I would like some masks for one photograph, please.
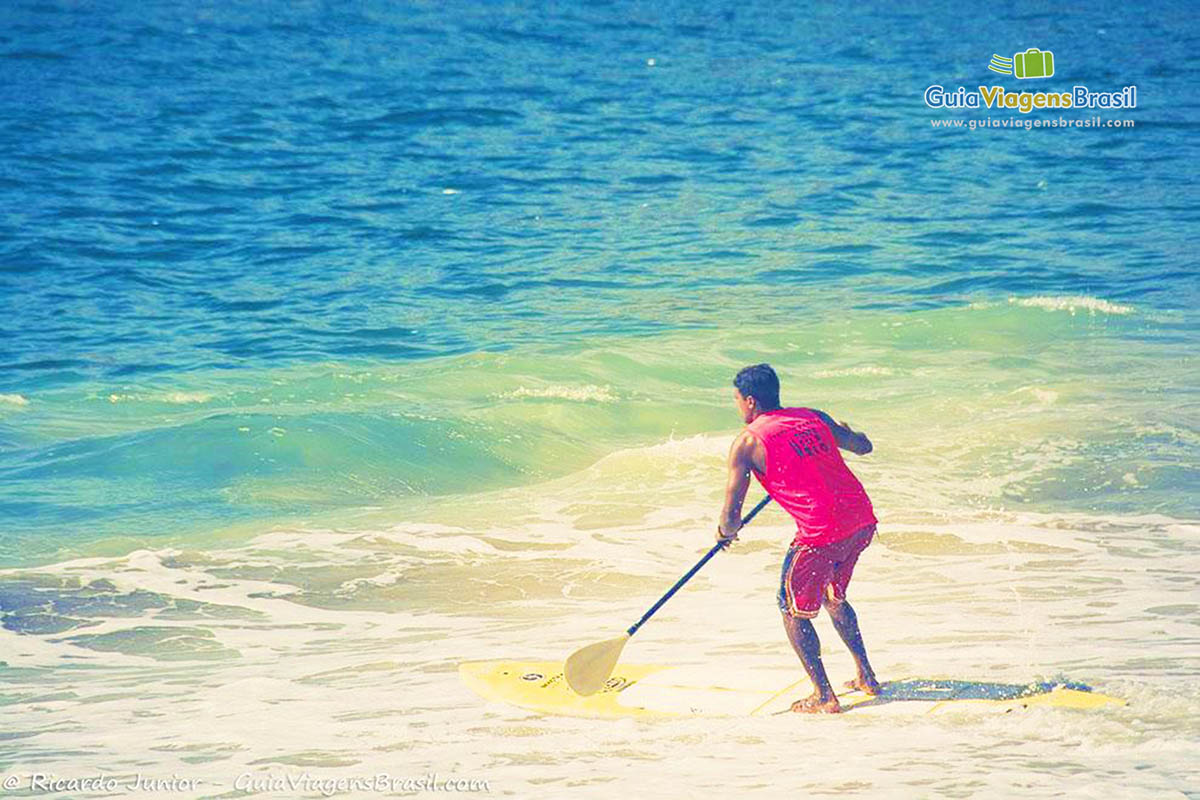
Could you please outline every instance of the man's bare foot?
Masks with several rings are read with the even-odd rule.
[[[841,708],[836,696],[831,696],[828,698],[822,698],[819,694],[815,694],[795,702],[791,707],[792,711],[798,713],[841,713]]]
[[[874,696],[880,694],[881,688],[877,680],[873,678],[868,681],[859,676],[858,678],[845,682],[845,687],[849,689],[862,691],[866,694]]]

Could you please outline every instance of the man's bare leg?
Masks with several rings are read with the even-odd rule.
[[[858,689],[870,695],[879,695],[880,687],[868,660],[858,623],[856,614],[848,601],[831,601],[827,595],[822,604],[829,613],[835,628],[854,658],[857,671],[857,678],[846,683],[847,688]]]
[[[794,617],[784,613],[783,619],[789,638],[805,669],[814,688],[814,693],[809,697],[792,704],[793,712],[815,713],[819,712],[832,713],[840,712],[840,705],[830,683],[820,657],[820,642],[811,620],[799,617]]]

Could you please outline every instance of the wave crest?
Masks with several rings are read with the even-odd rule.
[[[1097,312],[1111,314],[1130,314],[1135,310],[1130,306],[1116,304],[1102,299],[1081,295],[1079,296],[1050,296],[1010,297],[1008,303],[1025,307],[1036,307],[1054,311],[1066,310],[1073,315],[1078,310],[1085,310],[1092,314]]]

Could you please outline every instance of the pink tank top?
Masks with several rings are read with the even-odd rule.
[[[831,430],[819,416],[810,409],[788,407],[765,412],[754,419],[746,428],[763,443],[765,451],[765,475],[752,467],[755,476],[771,498],[795,519],[798,529],[792,544],[818,547],[846,538],[866,526],[877,522],[869,499],[861,484],[844,462]]]

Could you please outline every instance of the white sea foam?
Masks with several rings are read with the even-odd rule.
[[[205,403],[212,399],[212,395],[205,392],[171,392],[161,396],[161,399],[165,402],[178,404]]]
[[[21,394],[0,394],[0,403],[18,406],[26,406],[29,404],[29,400]]]
[[[1034,296],[1030,297],[1009,297],[1009,303],[1025,307],[1035,307],[1053,311],[1067,311],[1073,315],[1077,311],[1086,311],[1090,313],[1129,314],[1134,312],[1134,307],[1125,305],[1119,305],[1102,299],[1085,296]]]
[[[889,367],[873,366],[860,366],[847,368],[815,371],[811,375],[815,378],[828,378],[843,377],[866,376],[886,376],[895,374],[895,370]]]
[[[133,402],[157,402],[173,404],[185,404],[204,403],[212,400],[212,395],[204,392],[187,392],[177,391],[162,393],[110,393],[107,398],[110,403]]]
[[[601,386],[588,384],[579,386],[557,385],[530,388],[523,385],[514,390],[496,395],[497,399],[510,399],[533,398],[569,400],[579,402],[614,402],[619,399],[609,385]]]
[[[502,534],[515,546],[538,525],[513,526],[507,516],[460,524],[404,523],[387,532],[281,530],[201,554],[166,548],[7,572],[103,580],[125,593],[150,592],[179,604],[167,615],[156,605],[130,617],[68,601],[63,610],[98,624],[48,636],[0,630],[0,644],[11,667],[36,667],[37,674],[9,676],[8,691],[37,699],[8,707],[7,729],[36,732],[39,751],[18,752],[10,771],[36,771],[35,758],[66,752],[77,771],[100,770],[118,756],[155,765],[147,773],[196,776],[212,789],[228,789],[231,776],[268,768],[336,776],[440,770],[490,779],[495,790],[552,785],[589,799],[608,796],[613,759],[565,759],[563,753],[637,752],[647,755],[620,763],[649,797],[668,797],[681,784],[707,795],[733,783],[740,796],[776,797],[780,780],[793,787],[796,731],[816,725],[853,733],[860,746],[847,752],[840,736],[809,736],[808,746],[825,767],[804,785],[881,790],[927,779],[930,760],[951,751],[966,765],[939,772],[990,795],[1009,786],[978,767],[1001,754],[1010,759],[1058,758],[1075,770],[1120,770],[1134,781],[1125,797],[1163,797],[1171,779],[1192,769],[1197,750],[1186,734],[1198,702],[1183,671],[1191,629],[1189,582],[1163,582],[1161,575],[1187,575],[1196,524],[1163,516],[951,512],[917,525],[881,520],[881,535],[860,560],[851,589],[875,667],[883,680],[936,677],[1021,683],[1031,680],[1079,679],[1133,702],[1131,708],[1081,713],[1046,708],[990,717],[973,710],[932,718],[903,714],[813,720],[781,717],[669,720],[654,724],[551,717],[484,701],[462,687],[453,668],[461,661],[508,657],[560,661],[568,652],[634,620],[690,564],[709,541],[689,520],[712,509],[662,498],[661,486],[647,484],[620,502],[656,501],[659,514],[646,530],[619,517],[606,527],[572,528],[570,509],[607,498],[612,485],[540,486],[564,513],[540,521],[589,548],[558,552],[491,549],[476,537]],[[783,634],[773,598],[786,521],[776,514],[756,522],[667,605],[625,650],[626,662],[689,665],[701,675],[803,673]],[[831,675],[840,682],[853,667],[824,615],[817,622]],[[707,760],[730,740],[755,767],[748,777],[713,767]],[[652,446],[662,455],[710,448],[718,437],[689,437]],[[1061,773],[1025,774],[1029,797],[1052,790]],[[149,629],[164,631],[156,661],[131,645]],[[205,616],[179,601],[219,604],[253,616]],[[495,755],[520,746],[519,763]],[[108,636],[93,647],[76,636]],[[781,776],[763,790],[761,774]],[[410,575],[426,588],[406,591]],[[1137,770],[1153,754],[1157,768]]]
[[[1041,405],[1048,405],[1054,403],[1059,398],[1059,393],[1055,390],[1032,386],[1023,386],[1012,392],[1012,394],[1027,393],[1031,394]]]

